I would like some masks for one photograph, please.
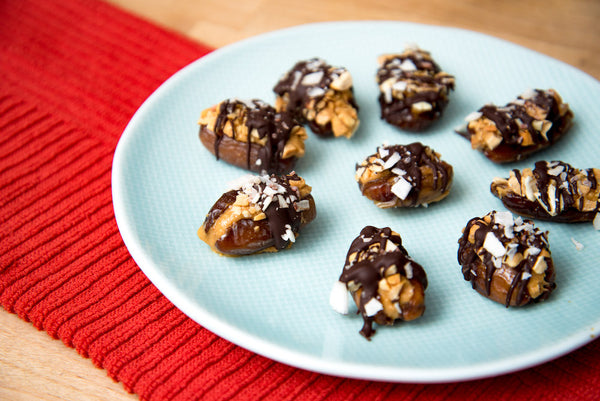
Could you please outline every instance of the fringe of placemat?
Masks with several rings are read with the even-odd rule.
[[[265,400],[311,399],[480,399],[494,394],[495,399],[554,399],[557,394],[570,394],[571,399],[592,399],[600,390],[599,346],[597,341],[579,351],[535,369],[494,379],[447,385],[394,384],[336,378],[289,367],[254,354],[217,337],[182,314],[149,281],[132,260],[119,235],[112,207],[110,181],[113,152],[124,127],[141,103],[171,74],[211,50],[102,2],[90,0],[8,0],[0,4],[0,305],[76,350],[144,400],[232,399]]]

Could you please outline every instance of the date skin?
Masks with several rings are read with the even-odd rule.
[[[523,216],[535,219],[565,223],[570,223],[589,222],[593,220],[597,212],[596,210],[588,212],[583,212],[576,209],[565,209],[562,213],[552,216],[537,202],[531,201],[525,197],[512,194],[506,194],[501,200],[506,208],[507,208],[513,212]],[[498,194],[491,191],[494,195],[498,196]]]
[[[216,241],[215,245],[218,250],[225,255],[236,256],[247,255],[267,250],[269,248],[274,247],[275,242],[267,220],[265,219],[257,221],[250,219],[241,219],[236,222],[227,230],[226,234]],[[309,209],[301,213],[301,228],[316,218],[316,209],[313,196],[308,195],[305,199],[309,201],[310,205]],[[221,208],[228,207],[225,199],[220,205]],[[223,196],[217,203],[222,200]]]
[[[221,139],[218,148],[218,158],[228,163],[244,169],[260,173],[264,170],[270,173],[284,173],[292,170],[297,160],[296,156],[283,159],[279,159],[275,165],[271,166],[265,162],[257,164],[257,160],[260,158],[260,154],[264,152],[264,148],[258,144],[254,143],[250,143],[250,149],[248,152],[248,143],[238,141],[225,135]],[[202,126],[199,133],[199,137],[202,143],[213,155],[217,156],[215,148],[216,134],[204,126]]]

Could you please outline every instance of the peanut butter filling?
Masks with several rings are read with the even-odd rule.
[[[307,223],[303,212],[313,207],[310,201],[306,198],[310,196],[311,189],[300,176],[293,173],[286,176],[253,176],[245,177],[239,182],[234,185],[235,189],[223,195],[224,202],[218,201],[208,213],[207,218],[198,231],[199,238],[208,244],[214,252],[228,256],[236,256],[224,252],[219,247],[218,243],[229,234],[234,225],[244,219],[256,222],[268,221],[274,245],[260,250],[260,252],[274,252],[289,246],[295,241],[300,226]],[[227,197],[229,193],[234,193],[235,199],[231,196]],[[257,224],[255,231],[260,229]],[[315,218],[313,209],[312,218]]]

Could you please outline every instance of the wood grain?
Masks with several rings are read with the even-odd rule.
[[[572,65],[600,80],[600,23],[600,2],[591,0],[531,0],[527,1],[467,0],[431,0],[427,1],[417,0],[394,1],[384,0],[290,0],[286,1],[270,0],[229,1],[211,0],[177,0],[166,2],[159,0],[108,0],[114,4],[213,47],[220,47],[250,36],[299,24],[328,21],[359,20],[391,20],[406,21],[463,28],[495,36],[543,53]]]
[[[273,0],[201,0],[109,0],[113,4],[165,27],[214,47],[220,47],[250,36],[299,24],[326,21],[359,20],[398,20],[463,28],[488,34],[522,45],[568,63],[600,80],[600,1],[588,0],[542,0],[520,1],[475,0],[413,0],[401,1],[379,0],[300,0],[277,1]],[[15,316],[0,308],[0,400],[137,400],[135,395],[128,394],[119,383],[115,383],[101,370],[69,348]]]
[[[96,368],[90,360],[83,358],[73,349],[65,346],[61,341],[53,339],[44,332],[38,330],[28,323],[0,308],[0,400],[23,401],[57,401],[74,400],[101,401],[105,400],[124,401],[138,400],[137,396],[126,392],[121,384],[115,382],[107,376],[106,371]]]

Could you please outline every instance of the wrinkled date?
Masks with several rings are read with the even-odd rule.
[[[536,152],[553,144],[565,134],[572,124],[573,114],[568,104],[564,103],[558,93],[552,89],[544,90],[537,89],[526,91],[516,99],[502,107],[489,104],[470,114],[465,119],[466,125],[456,130],[459,134],[470,140],[472,148],[480,151],[490,160],[497,163],[511,162],[523,159]]]
[[[352,137],[359,125],[358,106],[354,100],[352,75],[343,67],[332,67],[320,58],[314,58],[299,62],[278,81],[273,90],[277,96],[275,104],[277,111],[290,113],[301,122],[307,124],[315,134],[325,137]]]
[[[592,168],[582,170],[560,161],[537,161],[533,169],[527,168],[520,170],[515,169],[510,172],[508,178],[495,177],[491,184],[491,192],[500,199],[507,208],[518,214],[528,217],[545,220],[571,223],[592,221],[600,210],[600,169]]]
[[[198,232],[199,238],[208,244],[214,252],[228,256],[239,256],[262,252],[274,252],[292,246],[300,229],[316,218],[316,209],[310,186],[306,185],[303,179],[293,172],[284,176],[267,175],[242,177],[239,181],[233,184],[233,188],[223,194],[211,208]]]
[[[464,279],[471,282],[473,288],[483,296],[506,306],[520,306],[546,299],[555,288],[555,273],[547,238],[548,233],[535,228],[532,221],[524,220],[520,217],[514,218],[511,212],[499,212],[493,211],[484,216],[471,219],[467,224],[459,241],[458,261],[461,266]]]
[[[217,159],[221,159],[231,164],[251,171],[271,173],[286,173],[292,170],[298,158],[303,156],[305,151],[304,142],[307,138],[305,129],[288,114],[277,113],[273,107],[260,100],[255,99],[247,101],[235,99],[229,99],[202,111],[199,121],[200,129],[199,136],[202,143]]]
[[[380,146],[375,154],[369,156],[356,166],[355,178],[363,195],[374,202],[379,208],[408,207],[423,205],[442,200],[449,194],[453,179],[453,170],[452,166],[440,159],[440,155],[427,146],[417,142],[407,145]]]
[[[425,310],[425,290],[427,286],[427,277],[423,267],[411,259],[403,246],[400,235],[388,228],[378,228],[371,226],[366,226],[352,243],[347,254],[343,271],[331,292],[330,304],[338,313],[348,314],[348,292],[351,295],[358,308],[364,323],[360,333],[369,340],[374,333],[373,322],[382,325],[391,325],[397,320],[409,321],[421,317]]]
[[[376,77],[380,92],[379,101],[381,112],[381,118],[393,125],[403,129],[414,131],[424,130],[441,117],[449,101],[449,92],[454,89],[455,80],[453,76],[441,70],[428,52],[414,47],[406,49],[403,53],[383,55],[378,58],[379,66]]]

